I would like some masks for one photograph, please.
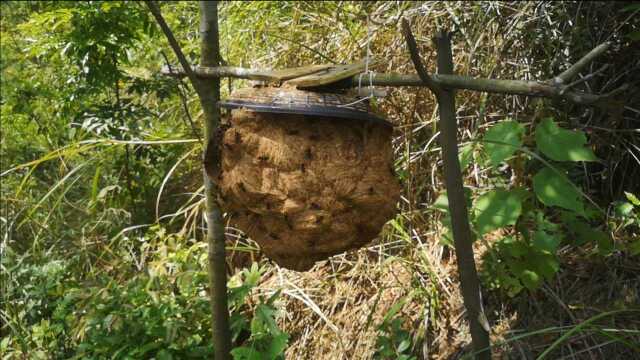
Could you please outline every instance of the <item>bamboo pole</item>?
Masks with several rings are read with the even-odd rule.
[[[217,139],[220,122],[220,112],[217,104],[220,99],[220,80],[216,77],[208,79],[196,76],[167,24],[162,16],[158,5],[152,1],[148,1],[147,5],[167,38],[169,43],[184,69],[184,74],[188,77],[199,97],[204,117],[204,130],[205,147],[203,159],[203,178],[205,189],[205,197],[207,228],[209,286],[212,321],[212,335],[214,347],[214,357],[218,360],[231,359],[230,353],[231,347],[227,293],[227,282],[225,252],[225,235],[221,209],[217,201],[218,190],[214,181],[217,177],[219,166],[219,145]],[[200,29],[201,65],[207,67],[218,67],[220,60],[217,6],[217,2],[205,1],[200,1]]]
[[[209,275],[213,338],[215,359],[219,360],[230,359],[231,341],[227,294],[227,281],[225,251],[225,234],[221,208],[217,202],[217,197],[218,190],[214,180],[217,176],[219,165],[219,144],[217,139],[220,123],[220,111],[218,105],[220,98],[220,78],[214,78],[199,84],[199,97],[204,116],[204,135],[205,141],[203,181],[205,186]],[[217,7],[217,2],[205,1],[200,1],[200,11],[201,65],[213,67],[220,65],[220,58]]]

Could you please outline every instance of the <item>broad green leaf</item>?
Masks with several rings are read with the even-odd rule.
[[[533,181],[533,185],[534,191],[538,199],[544,204],[548,206],[557,206],[565,209],[572,210],[580,214],[584,214],[584,206],[582,201],[581,194],[577,191],[568,178],[547,167],[545,167],[534,176]]]
[[[504,239],[500,241],[500,246],[506,253],[515,258],[521,257],[527,254],[529,250],[527,245],[521,241],[512,236],[509,236],[504,238]]]
[[[539,230],[534,233],[533,238],[533,246],[537,249],[545,251],[554,254],[557,248],[560,243],[560,239],[554,234],[550,234],[545,231]]]
[[[548,280],[554,279],[553,278],[559,269],[559,263],[556,256],[552,254],[539,252],[534,252],[528,256],[528,263],[530,268],[536,273],[542,276]]]
[[[576,245],[580,246],[590,241],[590,235],[593,230],[589,224],[584,221],[579,219],[573,212],[563,211],[561,214],[561,221],[566,227],[570,234],[573,235],[573,239]]]
[[[410,340],[406,339],[405,339],[399,343],[397,350],[397,353],[401,353],[408,349],[410,349],[409,348],[411,344]]]
[[[173,357],[171,353],[165,349],[161,349],[156,355],[156,359],[159,360],[173,360]]]
[[[611,242],[610,237],[608,234],[601,230],[594,228],[586,222],[578,218],[574,213],[568,212],[563,212],[561,215],[561,219],[569,231],[574,237],[576,245],[582,245],[588,243],[600,244],[606,248],[610,248],[607,244]]]
[[[267,325],[268,329],[273,333],[278,333],[279,329],[274,319],[274,316],[276,312],[275,309],[261,303],[256,309],[256,317],[260,319],[263,323]]]
[[[583,132],[566,130],[559,127],[550,117],[542,121],[536,128],[535,132],[537,148],[545,155],[551,159],[557,161],[598,161],[592,150],[583,146],[588,142]]]
[[[449,209],[448,200],[446,192],[439,195],[433,205],[434,208],[443,212],[448,213]]]
[[[479,197],[474,204],[475,222],[475,228],[479,236],[492,230],[515,224],[521,212],[522,206],[522,200],[516,193],[504,190],[493,190]]]
[[[484,149],[487,154],[492,165],[496,166],[509,157],[513,155],[518,148],[522,146],[522,138],[524,131],[524,127],[515,121],[509,120],[497,124],[493,126],[485,133],[484,140],[485,140]]]
[[[507,289],[507,293],[509,297],[513,297],[515,296],[522,291],[523,287],[520,281],[519,281],[515,278],[508,276],[500,279],[500,281]]]
[[[285,333],[280,333],[274,337],[269,343],[266,350],[266,358],[271,359],[276,359],[279,355],[283,354],[287,346],[288,340],[288,335]]]
[[[247,360],[260,359],[260,352],[252,347],[243,346],[241,347],[237,347],[232,350],[230,352],[234,359],[235,360]]]
[[[438,196],[432,206],[436,209],[443,212],[448,213],[449,211],[449,204],[447,194],[448,193],[444,192]],[[464,187],[465,197],[468,207],[471,207],[472,199],[472,190],[468,187]]]

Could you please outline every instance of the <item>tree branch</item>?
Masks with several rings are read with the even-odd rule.
[[[187,101],[187,97],[185,93],[182,89],[185,85],[180,77],[176,77],[176,81],[179,83],[177,87],[182,105],[189,124],[193,133],[198,139],[202,143],[202,138],[197,130],[189,109]],[[168,59],[164,51],[159,52],[163,57],[169,69],[170,72],[171,70]]]
[[[592,50],[578,61],[563,72],[555,77],[553,80],[553,85],[560,85],[564,84],[568,82],[575,77],[576,77],[579,72],[590,63],[597,57],[603,54],[610,46],[610,42],[605,42]]]
[[[402,24],[403,34],[409,50],[411,59],[417,72],[422,84],[426,85],[435,95],[443,89],[435,83],[424,67],[420,58],[419,53],[415,39],[411,31],[410,26],[407,19],[403,17]]]
[[[225,235],[221,209],[217,201],[218,197],[218,189],[215,181],[220,167],[219,140],[220,113],[218,105],[220,98],[220,82],[219,77],[215,77],[205,86],[192,69],[170,29],[164,20],[157,4],[152,1],[145,2],[167,38],[183,69],[198,94],[203,111],[205,146],[203,159],[204,165],[203,178],[204,182],[207,228],[209,284],[210,299],[211,303],[212,333],[215,359],[220,360],[230,359],[231,344],[227,292],[227,282],[225,248]],[[220,65],[217,2],[200,1],[200,32],[201,62],[204,66],[214,68]]]
[[[591,94],[580,91],[561,91],[566,87],[537,81],[509,80],[478,78],[456,75],[438,74],[428,76],[433,86],[461,90],[472,90],[484,92],[563,99],[570,102],[583,105],[592,105],[608,99],[628,89],[628,83],[618,89],[606,94]],[[263,71],[236,67],[198,67],[193,70],[197,76],[203,78],[210,78],[227,77],[278,82],[270,78]],[[420,79],[419,75],[411,74],[403,74],[385,73],[372,75],[372,85],[396,87],[405,86],[428,86]],[[182,70],[174,66],[162,68],[162,74],[175,77],[183,77],[187,74]],[[343,82],[342,87],[358,87],[359,76],[356,75],[348,81]]]
[[[179,61],[182,66],[184,72],[196,90],[197,92],[199,89],[198,77],[194,73],[190,64],[187,60],[181,48],[163,17],[159,7],[155,1],[146,1],[145,3],[161,28],[174,52]]]

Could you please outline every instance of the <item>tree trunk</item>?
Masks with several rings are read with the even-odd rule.
[[[215,353],[215,360],[230,359],[231,341],[227,300],[227,283],[225,253],[225,235],[221,209],[217,201],[217,186],[207,172],[203,171],[206,201],[208,254],[213,337]],[[220,98],[220,81],[218,77],[213,79],[199,80],[198,92],[204,116],[204,129],[205,149],[204,154],[217,154],[219,150],[217,138],[220,122],[220,113],[218,105]],[[217,2],[200,1],[200,10],[201,62],[203,66],[217,67],[220,61],[217,10]],[[214,164],[209,163],[218,161],[218,157],[205,156],[205,169]]]

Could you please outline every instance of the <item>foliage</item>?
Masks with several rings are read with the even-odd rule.
[[[374,359],[388,359],[411,360],[417,359],[412,353],[415,347],[418,342],[411,333],[404,325],[407,321],[406,317],[401,314],[400,310],[411,297],[403,298],[391,307],[377,327],[378,335],[376,339],[376,350],[374,354]]]
[[[597,160],[591,149],[586,147],[586,138],[583,132],[561,129],[552,118],[545,118],[536,127],[531,137],[535,139],[536,153],[523,145],[524,127],[511,120],[504,121],[489,128],[480,142],[483,146],[478,155],[488,159],[487,163],[495,174],[506,163],[515,166],[523,166],[522,160],[528,161],[524,167],[537,170],[531,178],[531,185],[509,189],[501,186],[477,196],[473,202],[471,215],[473,230],[479,238],[495,230],[511,228],[514,232],[501,238],[493,244],[484,264],[483,278],[490,286],[503,289],[512,297],[524,289],[537,290],[544,280],[551,280],[560,268],[557,252],[561,244],[594,245],[600,255],[608,255],[615,249],[609,233],[589,225],[593,220],[603,220],[603,214],[585,201],[589,198],[570,180],[562,169],[570,169],[572,162]],[[630,215],[634,205],[629,202],[617,204],[618,219],[627,219],[626,227],[635,223]],[[442,196],[433,203],[435,208],[448,212],[448,204]],[[446,227],[451,226],[448,216],[441,220]]]
[[[186,358],[211,353],[204,264],[200,146],[200,109],[191,87],[158,74],[160,66],[177,61],[142,3],[130,2],[7,1],[0,3],[0,167],[2,304],[0,353],[7,358],[83,358],[120,357]],[[513,308],[519,299],[486,300],[503,291],[511,296],[536,289],[545,281],[566,281],[567,274],[595,279],[581,288],[597,291],[603,270],[628,275],[640,251],[640,214],[636,90],[621,94],[628,107],[613,101],[607,114],[583,106],[459,91],[460,161],[465,173],[466,194],[479,250],[490,249],[483,261],[485,283],[500,291],[484,293],[487,307]],[[386,63],[375,71],[409,73],[413,70],[396,23],[404,16],[412,21],[426,64],[435,68],[429,39],[439,26],[455,29],[454,50],[456,73],[490,78],[543,79],[553,76],[606,39],[614,45],[600,60],[612,66],[574,88],[604,93],[626,82],[637,83],[638,4],[622,3],[280,2],[226,2],[219,5],[222,54],[228,65],[273,69],[316,63],[351,62],[365,56],[367,33],[371,33],[370,52]],[[429,301],[439,304],[429,316],[432,354],[453,354],[465,341],[451,321],[462,318],[447,253],[435,240],[434,218],[448,224],[446,195],[442,190],[437,126],[431,118],[435,99],[410,87],[394,89],[376,104],[397,127],[394,135],[395,169],[405,188],[389,237],[385,232],[374,248],[338,257],[305,278],[267,266],[243,268],[248,261],[260,262],[254,246],[229,227],[230,300],[236,358],[253,358],[261,351],[279,359],[288,345],[292,356],[328,346],[315,335],[327,322],[317,321],[308,343],[297,331],[308,331],[307,322],[282,322],[277,308],[294,297],[271,296],[278,287],[254,290],[275,274],[307,290],[309,278],[321,285],[315,308],[338,326],[353,321],[342,314],[366,308],[372,287],[385,288],[385,281],[413,290],[429,288]],[[424,340],[394,305],[399,295],[385,291],[383,296],[392,308],[376,327],[376,346],[353,356],[388,358],[413,356]],[[562,298],[572,312],[545,306],[546,291],[526,300],[544,310],[544,316],[518,310],[518,320],[502,328],[534,330],[542,318],[563,333],[565,324],[590,317],[601,308]],[[198,7],[196,2],[160,2],[164,15],[191,63],[199,60]],[[391,259],[406,265],[419,281],[402,283],[393,276],[377,276]],[[637,282],[634,274],[603,291],[634,302],[637,296],[623,287]],[[330,296],[346,283],[353,303]],[[223,95],[247,82],[223,80]],[[617,320],[606,332],[607,342],[620,326]],[[571,339],[562,344],[578,349],[583,342]],[[453,244],[449,231],[438,238],[442,243]],[[286,317],[309,316],[304,308]],[[414,301],[412,309],[419,312],[424,301]],[[286,325],[290,337],[273,324]],[[343,339],[363,336],[345,332]],[[486,128],[497,117],[506,119]],[[432,203],[437,212],[424,211]],[[624,300],[609,303],[626,307]]]
[[[148,236],[139,240],[149,252],[150,257],[143,269],[132,269],[129,277],[123,280],[106,273],[88,282],[80,280],[74,271],[76,259],[52,261],[40,265],[36,259],[10,252],[2,259],[3,275],[6,291],[3,301],[3,315],[13,330],[2,343],[4,358],[20,358],[29,354],[35,358],[150,358],[165,359],[200,358],[211,355],[213,350],[210,340],[210,310],[207,292],[206,251],[202,243],[195,243],[173,236],[167,236],[162,228],[155,228]],[[278,294],[258,304],[252,312],[246,302],[246,297],[258,282],[264,270],[255,265],[246,269],[230,280],[229,296],[233,322],[233,337],[237,346],[234,351],[237,359],[255,358],[244,354],[272,354],[271,359],[279,358],[289,337],[276,326],[274,302]]]

